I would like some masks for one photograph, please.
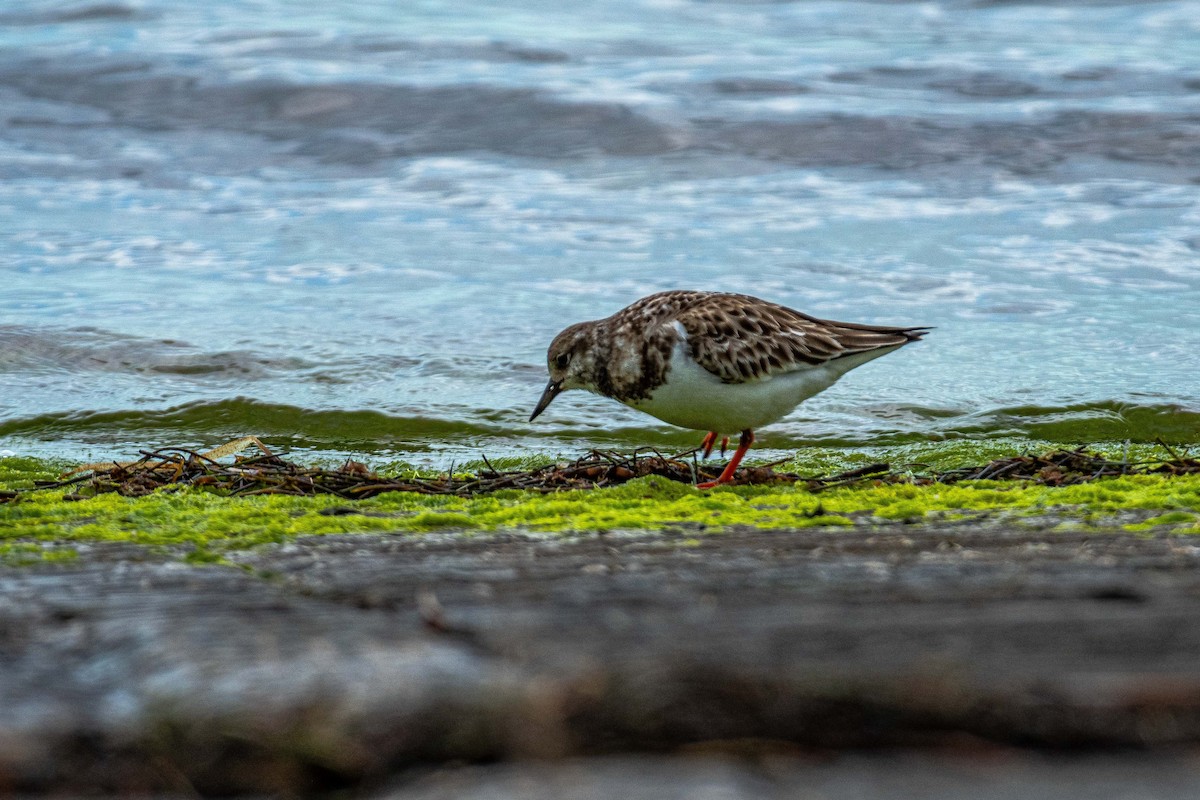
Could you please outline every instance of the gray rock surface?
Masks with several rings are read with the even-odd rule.
[[[192,566],[129,546],[93,546],[76,565],[0,570],[0,791],[311,794],[336,789],[398,797],[551,797],[513,789],[527,781],[583,787],[554,797],[952,797],[977,776],[981,751],[984,778],[1040,786],[1100,773],[1087,764],[1126,764],[1096,785],[1125,786],[1142,798],[1182,782],[1199,788],[1188,753],[1200,737],[1200,549],[1188,537],[1050,531],[965,521],[931,526],[885,525],[874,529],[593,534],[567,539],[530,534],[351,535],[308,539],[236,555],[239,566]],[[712,795],[670,793],[702,773],[722,790]],[[641,772],[660,793],[619,789]],[[890,763],[915,782],[889,785]],[[1037,752],[1085,752],[1086,758],[1048,759]],[[847,779],[880,789],[847,795]],[[787,787],[828,786],[802,795]]]
[[[852,753],[816,758],[773,757],[762,761],[697,756],[600,758],[549,764],[525,764],[464,768],[437,772],[380,795],[379,800],[647,800],[942,800],[1173,800],[1195,796],[1200,776],[1200,762],[1183,757],[1135,756],[1129,755],[1050,757],[997,750],[970,754]]]

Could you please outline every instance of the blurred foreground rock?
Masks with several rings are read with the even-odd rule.
[[[935,526],[888,525],[875,529],[588,535],[569,540],[531,535],[342,536],[308,539],[236,556],[242,567],[191,566],[129,546],[92,546],[76,565],[0,571],[0,792],[95,791],[183,794],[314,793],[342,789],[383,797],[702,797],[710,789],[723,797],[958,797],[971,785],[1006,781],[1020,796],[1056,796],[1180,796],[1179,786],[1200,787],[1193,748],[1200,742],[1200,549],[1189,538],[1014,529],[969,521]]]

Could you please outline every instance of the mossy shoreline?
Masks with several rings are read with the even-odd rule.
[[[509,490],[468,498],[393,492],[349,503],[338,497],[228,497],[193,489],[161,490],[140,498],[105,495],[71,501],[64,490],[25,491],[37,480],[54,480],[69,465],[33,458],[0,458],[0,490],[21,491],[18,501],[0,504],[0,561],[11,564],[69,561],[88,543],[117,541],[176,553],[193,562],[224,561],[222,553],[312,535],[382,532],[410,534],[455,530],[470,535],[513,529],[559,535],[618,530],[683,530],[699,537],[736,527],[772,528],[857,527],[974,518],[1032,520],[1069,529],[1098,528],[1200,534],[1200,476],[1130,475],[1071,486],[1051,487],[1018,482],[967,481],[951,485],[868,484],[837,488],[816,494],[792,485],[737,486],[705,491],[656,477],[642,478],[612,489],[544,494]],[[815,449],[801,454],[788,468],[811,472],[855,467],[884,457],[892,462],[951,467],[983,458],[1037,451],[1039,443],[956,443],[849,453]],[[1143,445],[1141,455],[1147,458],[1153,448]],[[1112,445],[1128,456],[1127,444]]]
[[[804,483],[725,487],[706,492],[655,476],[616,487],[545,494],[509,490],[467,497],[391,492],[356,501],[334,496],[232,496],[173,485],[136,498],[113,492],[68,501],[77,485],[27,492],[35,480],[54,480],[64,465],[29,459],[0,459],[0,490],[19,493],[0,505],[0,563],[8,591],[0,693],[9,709],[0,771],[25,791],[181,792],[223,796],[362,794],[457,764],[629,752],[670,754],[676,769],[694,771],[685,748],[734,745],[739,753],[830,753],[920,745],[996,747],[1187,748],[1200,741],[1200,639],[1195,635],[1200,586],[1200,475],[1133,475],[1057,487],[1017,481],[857,483],[811,492]],[[854,460],[906,463],[894,453],[851,453]]]

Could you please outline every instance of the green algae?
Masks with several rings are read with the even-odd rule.
[[[926,441],[888,446],[856,447],[808,447],[797,450],[794,457],[780,464],[778,469],[803,475],[829,475],[878,463],[888,463],[893,470],[909,469],[916,473],[930,474],[983,464],[1017,455],[1038,455],[1062,449],[1064,444],[1055,441],[1012,437],[1000,437],[984,439],[959,439],[943,441]],[[1088,452],[1117,461],[1156,462],[1170,455],[1160,444],[1108,442],[1088,445]]]
[[[0,543],[0,564],[11,566],[29,566],[38,564],[59,563],[69,563],[78,560],[78,552],[72,547],[61,546],[53,542],[30,542],[18,541]]]
[[[278,496],[227,497],[192,489],[165,489],[137,499],[108,494],[70,502],[62,489],[24,493],[17,501],[0,505],[0,562],[14,564],[68,560],[83,543],[115,541],[182,553],[192,563],[221,562],[224,552],[286,541],[297,536],[377,532],[416,534],[447,530],[479,532],[513,529],[551,533],[638,529],[687,528],[694,536],[744,525],[761,528],[844,527],[1004,514],[1014,518],[1052,512],[1068,526],[1110,525],[1123,513],[1140,509],[1143,519],[1123,525],[1128,530],[1167,529],[1183,533],[1200,533],[1200,476],[1169,477],[1140,475],[1058,487],[1009,482],[979,481],[921,486],[908,484],[855,485],[814,494],[793,485],[726,487],[705,491],[657,477],[642,478],[613,489],[542,494],[512,490],[466,498],[394,492],[351,503],[333,496],[300,497]],[[0,460],[0,489],[27,489],[34,480],[53,479],[59,465],[12,458]],[[961,449],[943,458],[964,458]]]
[[[0,459],[0,489],[26,489],[32,487],[35,481],[56,481],[64,470],[70,469],[69,465],[61,462],[35,459],[24,457],[6,457]]]
[[[1176,510],[1157,515],[1138,523],[1132,523],[1122,526],[1127,530],[1135,532],[1146,531],[1162,526],[1169,525],[1174,526],[1183,523],[1191,523],[1200,520],[1200,515],[1187,511]],[[1190,528],[1186,528],[1187,532],[1192,532]]]

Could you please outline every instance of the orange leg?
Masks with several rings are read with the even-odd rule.
[[[718,479],[714,481],[697,484],[697,489],[709,489],[723,483],[730,483],[735,471],[746,453],[754,441],[754,435],[750,429],[746,429],[741,434],[738,448]]]
[[[710,431],[704,438],[700,446],[702,452],[702,456],[705,460],[710,456],[714,448],[717,435],[719,434],[715,431]],[[722,456],[724,456],[728,446],[729,436],[722,437],[720,451]]]

